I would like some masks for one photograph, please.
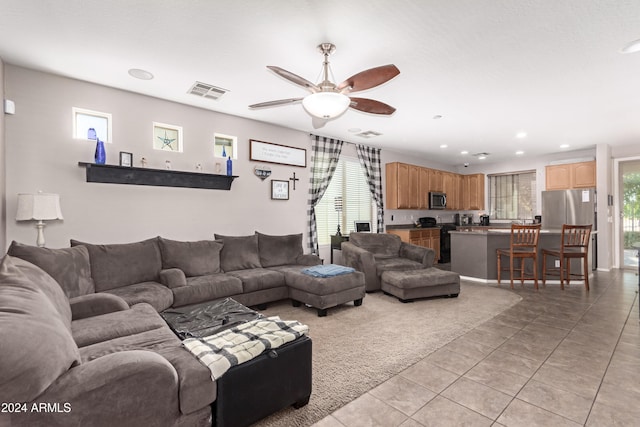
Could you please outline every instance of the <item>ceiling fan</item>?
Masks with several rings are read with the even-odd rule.
[[[303,87],[312,93],[305,97],[276,100],[250,105],[249,108],[254,109],[278,106],[302,102],[304,108],[312,117],[324,120],[320,125],[343,114],[349,108],[372,114],[385,115],[391,115],[397,110],[393,107],[377,100],[348,96],[352,93],[372,88],[389,81],[400,73],[399,69],[392,64],[377,67],[365,70],[350,77],[338,85],[329,80],[329,55],[335,51],[336,47],[331,43],[323,43],[318,46],[318,50],[324,55],[322,72],[324,80],[317,85],[295,74],[276,66],[266,66],[272,71],[293,83]]]

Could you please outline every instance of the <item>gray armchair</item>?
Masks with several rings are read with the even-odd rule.
[[[367,292],[381,290],[381,276],[384,271],[402,271],[428,268],[433,266],[435,258],[435,253],[432,249],[402,242],[399,236],[391,234],[361,233],[350,233],[349,241],[341,244],[343,264],[365,273],[365,288]]]

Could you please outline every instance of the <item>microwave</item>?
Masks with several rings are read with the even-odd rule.
[[[446,194],[441,192],[429,192],[429,209],[435,210],[440,209],[446,209]]]

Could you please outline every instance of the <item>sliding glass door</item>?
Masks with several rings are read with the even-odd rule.
[[[634,160],[620,163],[620,187],[622,191],[621,234],[623,268],[638,269],[638,249],[634,247],[634,244],[640,244],[640,160]]]

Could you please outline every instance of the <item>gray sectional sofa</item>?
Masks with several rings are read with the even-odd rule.
[[[228,297],[250,306],[263,304],[289,297],[284,271],[320,264],[318,256],[302,254],[302,235],[273,236],[257,233],[249,237],[216,236],[216,241],[182,242],[159,237],[130,244],[96,245],[73,240],[71,248],[57,249],[38,248],[13,242],[0,266],[0,402],[20,402],[25,405],[12,412],[0,414],[0,425],[31,426],[60,426],[77,425],[106,426],[211,426],[211,405],[216,399],[216,383],[211,380],[209,371],[181,346],[181,342],[157,313],[168,308]],[[42,412],[32,408],[49,408]]]

